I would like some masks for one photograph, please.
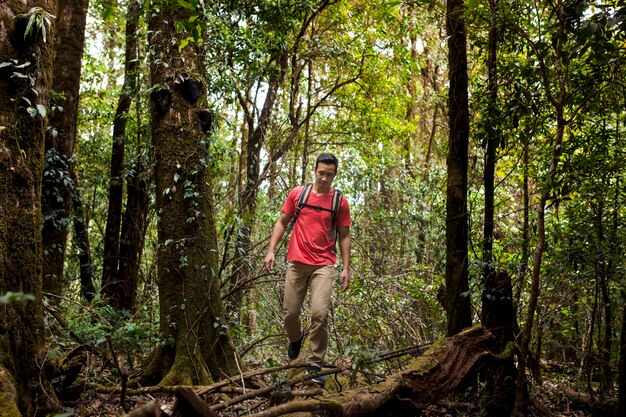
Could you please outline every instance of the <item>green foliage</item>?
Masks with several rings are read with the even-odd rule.
[[[47,35],[52,24],[52,20],[56,17],[43,8],[36,6],[38,7],[33,7],[24,15],[29,18],[24,34],[24,39],[33,35],[33,30],[35,36],[40,32],[44,42],[47,42]]]
[[[18,302],[31,301],[36,301],[35,297],[31,294],[27,294],[20,292],[8,292],[0,296],[0,304],[9,304]]]
[[[193,227],[213,214],[217,224],[222,292],[227,293],[229,277],[243,264],[251,269],[251,290],[243,293],[241,309],[228,311],[227,326],[248,363],[275,365],[285,362],[280,300],[286,244],[278,248],[278,273],[268,274],[261,265],[271,229],[290,188],[310,179],[313,160],[322,150],[336,153],[341,160],[335,185],[351,201],[353,248],[351,289],[336,296],[332,313],[329,360],[350,360],[356,375],[368,360],[386,351],[432,340],[444,333],[445,315],[437,300],[445,275],[447,116],[447,62],[443,3],[430,1],[392,2],[252,1],[207,2],[191,1],[153,1],[154,7],[173,7],[180,11],[174,50],[196,46],[203,54],[210,106],[218,112],[215,131],[197,145],[209,148],[207,182],[213,187],[213,196],[200,196],[188,177],[198,173],[181,164],[165,193],[180,193],[191,208],[182,220]],[[528,277],[536,236],[535,203],[544,190],[550,192],[538,319],[544,351],[550,359],[566,358],[571,369],[580,369],[581,357],[601,352],[602,301],[596,288],[607,277],[611,311],[616,314],[626,285],[622,277],[624,242],[624,93],[618,82],[624,78],[624,8],[608,2],[568,2],[563,64],[565,134],[558,177],[549,181],[551,145],[557,132],[554,99],[561,87],[557,81],[555,43],[558,20],[547,2],[498,2],[498,92],[496,109],[488,108],[486,61],[491,13],[484,2],[467,2],[471,132],[469,188],[471,299],[478,319],[484,267],[482,263],[484,144],[490,128],[498,133],[494,267],[511,273],[521,326],[528,299]],[[95,2],[83,67],[76,166],[89,221],[96,271],[100,269],[103,235],[106,218],[111,123],[120,86],[123,49],[121,7],[116,1]],[[157,215],[152,213],[141,267],[140,298],[141,312],[135,319],[95,306],[96,316],[68,307],[74,333],[103,349],[108,337],[120,349],[142,355],[155,343]],[[141,42],[138,100],[129,115],[127,175],[140,163],[153,168],[152,149],[146,145],[150,133],[149,72],[145,42]],[[281,57],[287,57],[286,73],[260,144],[259,181],[254,213],[241,212],[242,188],[248,176],[246,134],[260,123],[266,91],[281,72]],[[25,80],[28,63],[0,62],[0,71],[10,71],[15,81]],[[17,97],[23,109],[36,119],[54,110]],[[211,198],[215,213],[200,213],[192,207],[201,198]],[[236,245],[243,226],[250,226],[250,252]],[[57,168],[44,172],[44,178],[65,183],[68,173]],[[68,277],[76,283],[79,266],[75,256],[69,257]],[[524,220],[524,183],[529,189],[529,217]],[[165,245],[179,251],[186,242],[165,241]],[[190,265],[182,250],[177,267]],[[610,359],[614,365],[617,355],[614,343]],[[277,163],[268,161],[282,151]],[[140,33],[147,33],[144,21]]]
[[[133,315],[129,311],[116,309],[97,299],[90,306],[84,306],[73,303],[62,303],[58,306],[63,311],[67,321],[64,327],[63,333],[55,335],[53,342],[55,347],[50,353],[56,357],[62,357],[77,345],[88,345],[104,360],[114,355],[120,360],[125,359],[120,365],[126,367],[127,371],[132,371],[147,354],[159,343],[158,332],[158,323],[148,319],[145,314],[150,312],[144,308]]]

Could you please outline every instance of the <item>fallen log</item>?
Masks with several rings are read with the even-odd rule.
[[[443,398],[461,384],[468,375],[472,375],[479,365],[488,360],[493,360],[497,357],[492,351],[496,340],[491,333],[481,326],[476,326],[457,335],[437,342],[423,355],[413,360],[406,369],[389,377],[384,382],[314,399],[298,400],[265,410],[249,417],[273,417],[281,415],[313,416],[320,410],[324,410],[330,415],[336,416],[357,417],[377,414],[377,411],[383,410],[387,413],[397,411],[393,414],[401,415],[410,410],[420,410]]]
[[[268,408],[248,417],[273,417],[284,416],[313,417],[321,414],[336,417],[358,417],[378,414],[382,411],[389,415],[418,415],[419,411],[440,400],[464,382],[467,377],[474,374],[478,367],[486,361],[497,360],[497,355],[501,352],[494,352],[495,338],[490,332],[481,326],[476,326],[454,336],[437,341],[422,355],[412,360],[406,369],[395,374],[378,384],[353,389],[330,395],[320,395],[315,398],[298,399]],[[187,417],[203,417],[207,415],[217,415],[217,411],[225,409],[235,404],[272,393],[277,387],[265,387],[214,405],[209,409],[203,406],[201,411],[192,412],[178,408],[178,414]],[[177,390],[177,401],[197,405],[200,399],[189,389],[184,392],[185,396],[181,396],[181,391]],[[290,379],[289,384],[293,387],[297,384],[304,382],[311,377],[305,375]],[[157,414],[137,414],[143,417]]]

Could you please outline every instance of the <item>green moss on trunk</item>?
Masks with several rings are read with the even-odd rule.
[[[35,109],[37,105],[48,108],[51,79],[52,52],[49,40],[45,43],[40,31],[34,31],[32,36],[24,38],[24,30],[28,20],[27,11],[36,4],[52,14],[57,8],[54,0],[34,1],[7,0],[0,7],[0,62],[12,62],[17,61],[17,65],[30,64],[21,69],[6,67],[0,74],[0,125],[6,128],[0,131],[0,232],[0,292],[21,292],[33,295],[36,301],[11,303],[0,308],[0,364],[10,376],[16,391],[19,410],[24,415],[42,415],[55,409],[55,395],[40,367],[45,360],[44,343],[45,339],[42,298],[41,188],[43,163],[44,135],[47,121],[39,109],[33,118],[23,106],[27,98]],[[10,78],[13,70],[23,72],[27,76],[18,80]],[[9,396],[8,407],[12,401]]]
[[[218,377],[236,372],[235,350],[225,323],[225,316],[217,276],[217,242],[213,213],[209,164],[211,160],[205,115],[210,112],[203,107],[206,101],[199,75],[204,72],[197,63],[196,48],[188,46],[180,51],[176,46],[176,39],[187,35],[176,33],[172,22],[187,18],[184,9],[172,10],[165,6],[152,15],[150,22],[151,72],[151,83],[158,88],[152,95],[152,141],[156,163],[155,174],[159,242],[158,265],[161,329],[163,335],[174,340],[175,348],[173,365],[162,381],[169,384],[208,383],[211,375]]]
[[[14,382],[8,371],[0,365],[0,417],[20,417],[21,415],[17,406],[17,391],[15,388]]]

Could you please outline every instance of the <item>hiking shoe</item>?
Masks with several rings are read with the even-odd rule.
[[[322,376],[315,376],[310,380],[313,382],[317,384],[324,385],[326,380],[325,375],[320,375]],[[313,374],[317,373],[321,371],[321,368],[316,366],[310,366],[308,367],[307,368],[307,373],[309,374]]]
[[[297,358],[300,352],[302,344],[304,337],[304,333],[303,331],[302,337],[298,340],[294,342],[290,342],[288,346],[288,357],[291,361]]]

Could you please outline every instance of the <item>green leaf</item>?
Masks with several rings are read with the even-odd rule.
[[[45,106],[41,104],[37,104],[36,107],[38,111],[42,118],[45,118],[47,113]]]
[[[191,38],[188,38],[183,40],[180,42],[179,49],[178,47],[179,52],[183,50],[189,43],[189,39]]]
[[[115,16],[115,8],[110,6],[109,6],[104,9],[102,14],[102,18],[104,21],[108,21],[112,20],[112,17]]]
[[[28,107],[27,110],[27,111],[32,118],[35,118],[37,116],[38,112],[36,108],[32,107]]]
[[[35,14],[31,14],[26,28],[24,34],[24,39],[32,33],[32,27],[35,21],[36,17],[36,15]]]
[[[189,10],[195,11],[195,7],[188,2],[183,0],[178,0],[178,4],[183,7]]]
[[[8,292],[0,297],[0,304],[9,304],[14,302],[33,301],[36,299],[32,294],[27,294],[19,292],[18,293]]]
[[[467,3],[467,10],[470,11],[475,10],[479,5],[479,0],[468,0]]]

